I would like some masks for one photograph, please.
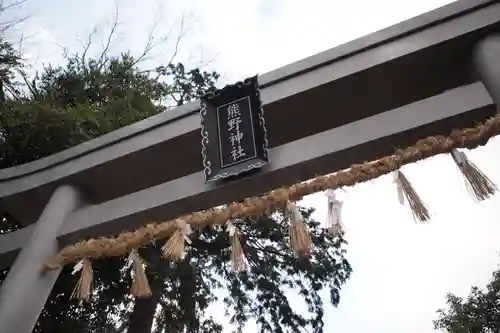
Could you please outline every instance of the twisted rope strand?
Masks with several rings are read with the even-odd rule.
[[[486,144],[491,137],[500,134],[500,115],[496,115],[475,127],[455,130],[448,136],[439,135],[427,137],[404,149],[397,150],[393,155],[384,157],[373,162],[352,165],[350,169],[327,176],[320,176],[310,181],[272,190],[265,195],[248,198],[241,203],[234,202],[223,208],[189,214],[179,218],[190,224],[192,228],[201,228],[209,224],[222,224],[231,219],[240,219],[253,216],[259,216],[273,211],[285,205],[288,200],[297,201],[310,194],[329,189],[334,189],[345,186],[350,186],[376,178],[394,171],[405,165],[442,153],[450,153],[453,148],[465,148],[472,149]],[[83,241],[64,247],[51,262],[46,265],[46,269],[54,269],[69,263],[75,262],[84,257],[94,259],[124,255],[132,250],[146,245],[154,240],[166,237],[176,229],[175,219],[158,223],[151,223],[132,232],[124,232],[116,237],[105,237]]]

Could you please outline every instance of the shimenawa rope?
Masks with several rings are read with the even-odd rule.
[[[353,185],[370,180],[397,170],[403,165],[411,163],[442,153],[451,153],[453,149],[460,148],[472,149],[485,144],[491,137],[500,134],[500,115],[496,115],[473,128],[455,130],[448,136],[439,135],[427,137],[404,149],[397,150],[393,155],[384,157],[373,162],[352,165],[350,169],[338,172],[328,176],[320,176],[310,181],[301,183],[285,188],[276,189],[262,196],[248,198],[242,203],[232,203],[223,208],[189,214],[174,220],[157,223],[151,223],[132,232],[125,232],[116,237],[105,237],[83,241],[64,247],[51,262],[47,264],[47,269],[54,269],[69,263],[76,262],[82,258],[93,259],[123,255],[135,249],[147,245],[153,240],[166,237],[179,228],[176,221],[181,220],[195,228],[201,228],[209,224],[222,224],[231,219],[240,219],[252,216],[258,216],[285,206],[287,202],[300,200],[304,196],[321,191]]]

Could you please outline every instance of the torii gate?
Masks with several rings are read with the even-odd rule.
[[[258,77],[269,136],[269,164],[258,173],[221,185],[205,183],[200,151],[200,131],[199,102],[188,104],[131,125],[93,140],[37,161],[0,171],[0,189],[1,207],[17,218],[25,228],[0,237],[0,269],[13,265],[0,290],[0,333],[27,333],[31,332],[61,269],[41,274],[40,269],[62,246],[90,236],[113,235],[125,229],[132,230],[148,221],[174,218],[179,215],[216,206],[268,191],[272,189],[345,168],[352,164],[374,159],[392,153],[395,146],[404,146],[429,135],[449,133],[454,128],[469,127],[494,115],[500,104],[500,2],[495,0],[462,0],[420,16],[289,65]]]

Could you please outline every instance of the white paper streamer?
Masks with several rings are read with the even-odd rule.
[[[229,220],[226,224],[226,229],[231,237],[236,233],[236,228],[232,222],[230,221]]]
[[[404,205],[405,200],[404,199],[404,194],[402,184],[401,184],[399,176],[400,174],[399,170],[393,172],[393,177],[395,185],[396,184],[398,199],[400,204],[403,205]]]
[[[335,224],[342,225],[342,210],[343,202],[337,200],[333,202],[332,203],[332,222]]]
[[[192,242],[189,237],[189,235],[193,232],[191,226],[190,228],[190,224],[188,224],[183,220],[177,220],[178,227],[179,227],[183,236],[185,240],[188,244],[191,244]]]
[[[298,217],[302,216],[296,204],[290,201],[288,201],[286,206],[288,213],[288,215],[289,213],[291,218],[293,214],[294,217]]]
[[[129,255],[126,263],[125,268],[127,270],[131,268],[133,264],[133,259],[132,259],[135,252],[135,250],[132,250]]]
[[[235,269],[235,272],[240,272],[248,270],[248,261],[245,254],[243,252],[241,256],[241,257],[235,259],[239,262],[233,264],[233,268]],[[236,230],[237,230],[235,226],[231,220],[226,221],[226,229],[230,237],[232,237],[236,234]]]
[[[328,229],[335,226],[339,226],[342,230],[344,227],[342,221],[342,210],[343,202],[336,199],[335,190],[329,189],[324,193],[327,198],[328,202],[328,210],[327,215],[326,228]]]
[[[451,153],[456,160],[458,164],[463,165],[465,164],[466,158],[465,154],[463,152],[456,149],[453,149],[451,152]]]
[[[129,270],[131,278],[134,279],[135,275],[134,269],[131,269],[133,264],[133,256],[136,255],[138,256],[139,255],[136,249],[133,249],[129,254],[125,267],[124,267],[126,271]],[[141,264],[143,267],[147,267],[146,266],[143,261]]]
[[[328,198],[328,202],[331,202],[335,201],[336,197],[335,192],[333,189],[327,189],[324,193],[324,195]]]
[[[76,263],[71,274],[74,275],[78,272],[83,269],[84,260],[82,258],[80,261]]]

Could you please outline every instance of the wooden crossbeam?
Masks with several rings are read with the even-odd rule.
[[[199,172],[112,200],[78,210],[70,214],[58,233],[61,243],[66,244],[90,236],[98,236],[116,234],[123,230],[131,230],[150,221],[170,219],[182,214],[212,207],[268,191],[276,187],[310,179],[317,173],[323,174],[348,167],[352,163],[356,163],[362,160],[371,160],[391,153],[398,144],[402,144],[402,137],[409,144],[424,136],[438,133],[442,134],[441,122],[446,121],[447,127],[451,124],[461,127],[471,126],[478,121],[494,114],[495,110],[492,99],[482,84],[476,83],[448,91],[439,95],[317,134],[276,147],[270,150],[271,165],[258,174],[219,186],[205,183],[203,173]],[[0,236],[0,262],[8,263],[28,238],[30,228],[25,228],[8,235]]]

